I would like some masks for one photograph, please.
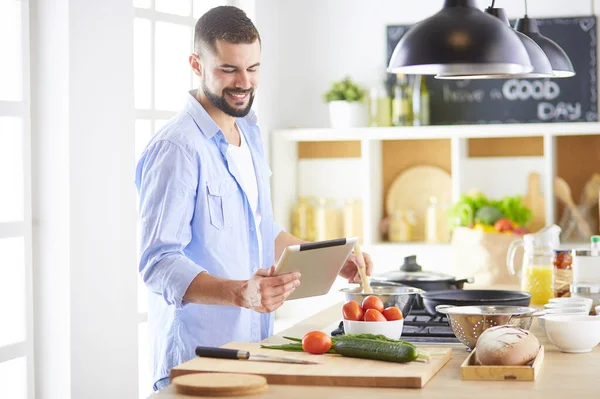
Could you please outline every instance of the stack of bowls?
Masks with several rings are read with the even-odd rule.
[[[557,315],[574,315],[578,316],[582,315],[585,316],[589,315],[592,308],[592,299],[587,298],[560,297],[562,298],[552,298],[544,307],[544,312],[546,316]],[[538,321],[541,328],[545,329],[545,317],[539,317]]]

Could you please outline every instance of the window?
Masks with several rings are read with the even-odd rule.
[[[31,268],[31,231],[30,180],[31,176],[29,139],[29,45],[29,4],[27,0],[0,0],[0,38],[0,52],[2,59],[0,66],[0,188],[0,297],[0,397],[19,399],[32,398],[34,393],[33,384],[32,299]]]
[[[135,128],[136,161],[153,135],[182,108],[186,100],[187,92],[196,86],[188,62],[188,57],[193,51],[193,39],[194,29],[197,19],[208,10],[216,6],[226,4],[227,0],[132,0],[135,12],[134,27],[134,68],[136,120]],[[149,396],[153,384],[152,377],[150,350],[148,339],[147,306],[147,290],[140,278],[138,282],[139,342],[139,386],[140,398],[145,398]]]

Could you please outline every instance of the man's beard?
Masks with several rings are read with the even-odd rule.
[[[204,81],[202,81],[201,86],[202,90],[205,95],[215,107],[227,114],[234,117],[245,117],[249,112],[252,106],[254,98],[254,89],[243,90],[237,89],[224,89],[221,96],[214,93],[209,90]],[[242,108],[235,108],[230,105],[225,98],[226,93],[234,93],[232,94],[241,93],[249,93],[248,103],[246,107]]]

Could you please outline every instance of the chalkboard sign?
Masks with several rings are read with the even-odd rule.
[[[430,76],[425,77],[430,93],[431,124],[438,125],[466,124],[510,123],[575,122],[598,121],[597,98],[596,17],[588,17],[549,19],[537,19],[540,32],[563,48],[573,63],[576,75],[570,78],[552,79],[505,79],[483,80],[440,80]],[[387,64],[393,51],[400,39],[408,30],[410,26],[395,25],[387,27]],[[396,79],[395,75],[389,74],[388,86],[394,85]],[[510,21],[513,27],[515,21]]]

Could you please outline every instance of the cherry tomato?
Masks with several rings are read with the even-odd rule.
[[[383,316],[389,321],[395,320],[399,320],[403,319],[403,315],[401,311],[398,307],[394,306],[393,306],[386,308],[383,312]]]
[[[331,337],[327,334],[321,331],[313,331],[308,333],[303,337],[302,342],[302,347],[304,351],[313,354],[321,354],[325,353],[331,349],[332,343]]]
[[[356,321],[360,321],[363,319],[364,313],[363,309],[361,308],[360,304],[355,301],[351,300],[343,305],[343,315],[344,319],[349,320]]]
[[[383,314],[377,310],[373,309],[369,309],[365,311],[364,317],[364,321],[373,322],[383,322],[387,321]]]
[[[382,301],[379,297],[371,295],[364,298],[364,299],[362,303],[362,308],[365,312],[369,309],[374,309],[381,313],[384,309],[384,306]]]

